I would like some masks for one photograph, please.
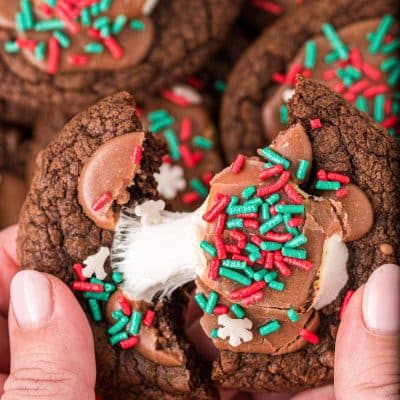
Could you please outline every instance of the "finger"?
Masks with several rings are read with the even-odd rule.
[[[335,400],[334,386],[330,385],[331,386],[327,386],[315,389],[308,390],[299,394],[296,395],[289,400]]]
[[[3,395],[4,391],[4,385],[7,378],[7,375],[3,374],[0,374],[0,398]]]
[[[335,391],[337,399],[367,400],[384,399],[397,399],[400,391],[400,366],[398,361],[400,356],[400,345],[399,341],[400,321],[399,307],[400,301],[400,268],[394,265],[384,265],[376,270],[371,276],[364,288],[360,288],[353,296],[346,310],[338,331],[335,356]]]
[[[8,373],[9,371],[10,354],[8,353],[10,352],[9,345],[8,326],[7,321],[5,318],[0,315],[0,373]]]
[[[95,363],[93,339],[88,322],[81,308],[71,292],[63,283],[54,277],[34,271],[22,271],[15,276],[11,285],[11,303],[9,315],[11,362],[10,375],[5,384],[3,400],[18,399],[22,400],[34,398],[39,400],[52,399],[62,400],[77,399],[83,399],[94,400],[95,372]]]
[[[18,266],[16,256],[16,248],[17,226],[13,226],[0,232],[0,315],[6,316],[8,311],[9,299],[9,289],[12,278],[18,270]]]

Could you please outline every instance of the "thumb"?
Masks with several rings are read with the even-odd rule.
[[[65,400],[73,399],[94,400],[95,374],[95,360],[92,334],[85,316],[74,296],[64,284],[56,278],[39,272],[26,270],[18,273],[13,279],[11,286],[11,302],[9,316],[9,324],[11,359],[11,368],[10,375],[5,384],[2,400],[20,400],[34,398],[38,400],[52,399]]]
[[[399,364],[400,348],[400,341],[399,337],[400,329],[400,267],[388,264],[380,267],[371,275],[365,287],[358,289],[352,298],[345,312],[338,331],[335,356],[335,392],[337,400],[354,400],[399,399],[400,389],[400,368]]]

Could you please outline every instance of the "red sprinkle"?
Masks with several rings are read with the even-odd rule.
[[[293,237],[293,235],[289,233],[278,233],[271,231],[265,233],[264,236],[266,240],[282,243],[284,243],[292,239]]]
[[[100,31],[92,27],[91,26],[88,30],[88,34],[93,38],[97,39],[101,39]]]
[[[380,71],[371,65],[366,63],[364,63],[362,67],[362,72],[368,77],[372,80],[374,80],[376,81],[380,79],[381,73]]]
[[[215,315],[220,315],[227,314],[229,312],[229,308],[228,307],[224,305],[219,305],[219,304],[214,308],[213,313]]]
[[[17,40],[16,38],[16,42],[19,48],[25,48],[31,51],[34,51],[38,41],[30,39],[18,38]]]
[[[286,83],[289,84],[294,84],[296,81],[296,76],[301,73],[301,72],[303,68],[301,64],[293,64],[291,68],[289,70],[286,76]]]
[[[350,51],[350,61],[353,67],[354,67],[359,70],[361,70],[363,64],[362,61],[362,56],[360,50],[357,48],[352,48]]]
[[[371,98],[377,95],[385,93],[388,89],[386,85],[384,84],[380,84],[382,85],[378,85],[367,88],[363,93],[366,98]]]
[[[226,257],[226,252],[224,243],[221,236],[216,236],[214,239],[214,243],[217,250],[217,256],[219,260],[225,259]]]
[[[292,266],[298,267],[308,271],[312,269],[313,267],[313,263],[306,260],[299,259],[290,257],[283,257],[283,261],[288,264]]]
[[[218,215],[222,213],[230,202],[230,197],[227,195],[220,195],[215,201],[212,207],[203,215],[203,219],[207,222],[212,222],[216,219]]]
[[[214,175],[210,172],[205,172],[202,177],[203,182],[208,186],[210,186],[210,182],[212,179]]]
[[[111,36],[109,37],[103,38],[103,42],[105,46],[109,51],[114,58],[118,60],[122,58],[124,54],[124,52],[122,48],[115,38]]]
[[[283,12],[283,8],[278,4],[268,0],[252,0],[252,4],[256,7],[257,7],[263,10],[268,13],[275,15],[281,15]]]
[[[265,287],[267,282],[263,281],[259,281],[252,284],[244,288],[242,288],[232,291],[229,296],[231,300],[237,300],[242,299],[251,295],[259,291]]]
[[[337,92],[338,93],[343,93],[345,89],[343,82],[339,82],[337,83],[333,86],[333,90]]]
[[[283,166],[280,164],[278,164],[264,170],[260,173],[260,179],[263,180],[265,180],[274,177],[274,176],[279,174],[280,176],[284,170]]]
[[[252,237],[251,235],[250,241],[258,246],[260,246],[262,242],[263,241],[261,237],[257,235],[253,235]]]
[[[250,213],[246,214],[238,214],[237,213],[236,218],[258,218],[258,213]]]
[[[264,268],[269,269],[267,270],[271,270],[273,269],[274,255],[272,252],[268,252],[265,258]]]
[[[124,340],[119,343],[122,349],[126,350],[132,348],[138,344],[139,340],[140,339],[136,336],[132,336],[127,339]]]
[[[103,208],[106,204],[112,200],[112,194],[109,192],[104,192],[92,205],[93,212],[94,211],[98,211]]]
[[[161,92],[162,97],[179,106],[185,107],[189,105],[190,103],[185,97],[177,95],[171,90],[166,89]]]
[[[395,126],[398,122],[398,117],[399,116],[393,115],[387,118],[383,121],[382,120],[382,125],[387,129]]]
[[[347,307],[354,293],[354,290],[348,290],[344,297],[340,308],[339,315],[339,319],[342,320]]]
[[[235,260],[243,261],[247,263],[248,265],[252,266],[255,264],[246,256],[245,256],[238,254],[233,254],[232,259]]]
[[[343,187],[343,188],[338,189],[335,193],[338,198],[341,199],[345,198],[348,194],[348,193],[347,189]]]
[[[260,224],[258,220],[252,219],[244,219],[243,221],[243,225],[245,228],[254,229],[258,229]]]
[[[148,327],[151,327],[153,324],[155,317],[155,312],[151,310],[147,310],[144,316],[143,320],[143,324]]]
[[[60,55],[60,46],[56,38],[52,37],[48,39],[48,58],[47,71],[48,73],[53,75],[57,73],[59,67]]]
[[[121,309],[125,315],[130,316],[132,312],[132,310],[131,306],[129,302],[124,296],[120,296],[118,299],[118,303],[119,303]]]
[[[257,190],[257,196],[261,197],[270,195],[276,192],[277,192],[285,186],[289,180],[290,176],[290,174],[288,171],[284,171],[281,175],[279,179],[277,181],[270,185],[264,186],[258,189]]]
[[[288,225],[293,228],[300,226],[303,222],[303,218],[299,216],[294,216],[296,217],[292,217],[288,222]]]
[[[72,286],[74,290],[79,291],[95,292],[96,293],[104,292],[104,289],[102,285],[98,284],[91,283],[89,282],[75,281]]]
[[[328,70],[324,71],[323,76],[324,80],[330,80],[336,78],[337,74],[336,76],[336,70],[331,69],[333,70]]]
[[[350,178],[346,175],[334,172],[328,172],[327,175],[327,179],[333,181],[337,181],[345,185],[350,183]]]
[[[286,79],[285,75],[280,73],[274,73],[272,76],[272,81],[276,83],[282,84],[285,83]]]
[[[274,259],[274,265],[276,268],[280,273],[281,274],[286,277],[290,276],[292,273],[291,271],[284,262],[277,259]]]
[[[219,214],[216,220],[215,233],[217,235],[222,235],[223,232],[225,228],[225,225],[227,217],[226,214]]]
[[[231,172],[237,174],[235,173],[239,173],[243,168],[246,161],[246,156],[242,155],[243,154],[238,154],[236,158],[232,164],[231,165]]]
[[[215,258],[211,260],[209,266],[209,273],[208,275],[211,280],[217,280],[219,276],[219,272],[220,262],[218,259]]]
[[[328,180],[326,171],[322,169],[318,170],[316,174],[318,179],[320,180],[324,180],[324,181]]]
[[[261,301],[263,297],[263,292],[261,291],[259,291],[245,298],[241,301],[243,305],[247,306],[256,303],[257,301]]]
[[[193,168],[195,165],[195,161],[194,161],[192,153],[190,151],[188,146],[184,144],[180,144],[179,147],[180,152],[184,163],[186,167],[191,168]]]
[[[284,188],[284,191],[290,200],[295,204],[301,204],[303,203],[303,199],[301,195],[297,192],[291,184],[286,184]]]
[[[185,116],[182,120],[181,124],[180,133],[180,138],[182,141],[186,141],[190,139],[192,130],[192,121],[190,118],[186,117]]]
[[[322,127],[322,124],[319,118],[315,118],[315,119],[310,120],[310,125],[312,129],[317,129]]]
[[[173,161],[169,155],[164,155],[162,158],[162,162],[164,163],[171,164],[173,163]]]
[[[241,252],[241,251],[238,246],[231,244],[225,244],[225,249],[228,253],[235,254],[240,254]]]
[[[182,198],[183,202],[186,204],[190,204],[198,201],[201,199],[200,195],[196,192],[192,191],[194,192],[189,192],[184,194]]]
[[[370,83],[366,80],[361,80],[351,85],[348,90],[352,93],[357,94],[369,87]]]
[[[204,152],[200,151],[194,151],[196,152],[192,153],[192,159],[194,166],[195,166],[201,162],[204,157]]]
[[[132,160],[134,164],[140,165],[143,153],[143,149],[142,146],[137,146],[139,145],[135,146],[134,147],[131,156],[131,160]]]
[[[68,58],[68,63],[72,65],[87,65],[89,62],[89,58],[87,55],[79,54],[73,54],[75,55],[70,55]]]
[[[87,280],[87,279],[83,274],[82,269],[83,271],[83,265],[80,263],[76,263],[73,265],[73,269],[76,276],[82,282]]]
[[[314,345],[318,344],[319,342],[319,337],[314,333],[304,328],[302,329],[301,329],[299,334],[303,337],[304,340]]]

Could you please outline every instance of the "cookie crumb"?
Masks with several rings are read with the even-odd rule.
[[[387,243],[383,243],[379,246],[379,250],[380,250],[382,254],[389,256],[387,255],[392,255],[394,252],[394,250],[393,246]]]

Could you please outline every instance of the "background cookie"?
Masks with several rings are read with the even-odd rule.
[[[16,19],[21,33],[16,36],[15,17],[19,11],[18,3],[3,2],[0,19],[2,44],[0,55],[0,72],[1,82],[0,91],[6,99],[35,108],[48,104],[68,105],[69,110],[79,111],[81,105],[92,103],[100,97],[122,89],[134,90],[138,99],[149,91],[161,88],[205,64],[209,56],[217,50],[238,12],[241,1],[211,0],[206,2],[194,1],[188,8],[186,0],[178,0],[157,2],[136,0],[127,4],[120,0],[115,0],[111,3],[101,2],[83,10],[72,7],[68,16],[56,5],[54,10],[44,2],[28,3],[32,6],[21,14],[25,19]],[[52,25],[46,22],[47,15],[56,20]],[[80,16],[78,23],[71,21],[76,16]]]
[[[114,198],[119,203],[143,201],[157,196],[154,174],[160,166],[162,154],[167,150],[152,134],[146,134],[141,151],[134,145],[134,156],[126,142],[142,140],[141,125],[135,114],[133,99],[126,92],[105,99],[72,119],[41,154],[36,173],[21,216],[18,243],[21,266],[54,274],[73,287],[84,296],[78,296],[91,321],[96,347],[98,390],[114,399],[189,399],[203,399],[214,398],[206,377],[207,367],[199,363],[182,333],[182,309],[187,299],[182,291],[176,291],[169,301],[159,302],[143,316],[141,350],[123,350],[121,346],[132,345],[131,341],[119,344],[122,340],[105,319],[115,315],[110,308],[106,310],[104,296],[109,299],[116,284],[122,280],[119,274],[111,274],[108,256],[114,236],[113,230],[99,228],[115,222],[116,210],[109,201]],[[83,264],[96,269],[96,279],[89,284],[99,285],[100,278],[103,286],[101,297],[90,291],[78,291],[85,288]],[[120,172],[126,177],[134,175],[134,184],[127,197],[124,185],[131,185],[131,179],[113,179]],[[151,361],[145,356],[147,347],[153,348],[152,355],[165,361]],[[104,193],[97,199],[95,192],[102,192],[105,184],[110,191]],[[125,166],[113,169],[111,161]],[[99,266],[102,271],[104,263],[107,278],[100,274]],[[121,296],[115,292],[114,300],[117,305]],[[124,161],[132,156],[133,165]],[[91,204],[90,196],[95,196],[95,201]],[[146,303],[136,306],[147,308]]]
[[[340,47],[333,37],[337,38],[336,32],[349,25],[361,21],[380,18],[386,13],[391,14],[398,12],[395,2],[388,0],[374,4],[365,0],[352,1],[344,0],[333,3],[322,0],[309,5],[305,4],[297,15],[295,24],[292,16],[285,16],[272,27],[263,32],[259,39],[243,54],[230,77],[223,104],[221,121],[223,146],[227,160],[232,160],[238,151],[250,154],[258,147],[263,146],[268,135],[263,125],[263,107],[265,102],[274,100],[275,96],[279,97],[278,104],[274,106],[274,118],[279,118],[279,110],[283,120],[287,119],[287,108],[280,104],[283,95],[277,95],[281,85],[276,82],[295,82],[296,73],[304,73],[308,76],[313,76],[312,65],[306,68],[297,61],[293,62],[304,44],[319,35],[324,24],[332,24],[324,28],[333,43]],[[366,90],[383,85],[381,81],[387,74],[375,68],[363,69],[360,74],[355,66],[351,73],[355,74],[350,83],[354,86],[361,81],[367,80],[368,84],[359,94],[365,94]],[[351,90],[344,86],[348,84],[350,77],[345,78],[352,64],[342,61],[328,65],[331,74],[336,75],[336,71],[345,70],[339,82],[345,81],[342,91],[344,95]],[[395,86],[385,82],[384,93],[378,91],[368,95],[375,101],[377,96],[389,93],[395,93]],[[379,46],[379,54],[375,57],[382,62],[382,41]],[[278,132],[279,120],[271,129],[276,135]],[[286,90],[283,97],[287,100],[293,90]],[[325,83],[334,85],[337,81],[331,77]],[[380,76],[376,81],[371,76],[372,70]],[[347,59],[350,54],[349,48],[342,57]],[[370,106],[369,110],[373,115],[375,106]],[[378,109],[382,100],[381,96],[376,107]],[[395,32],[395,23],[389,28]],[[365,49],[361,58],[365,60]],[[346,49],[346,43],[342,43],[342,47]],[[385,56],[391,59],[393,54]],[[307,62],[313,63],[308,57]],[[286,88],[291,89],[291,84]]]

